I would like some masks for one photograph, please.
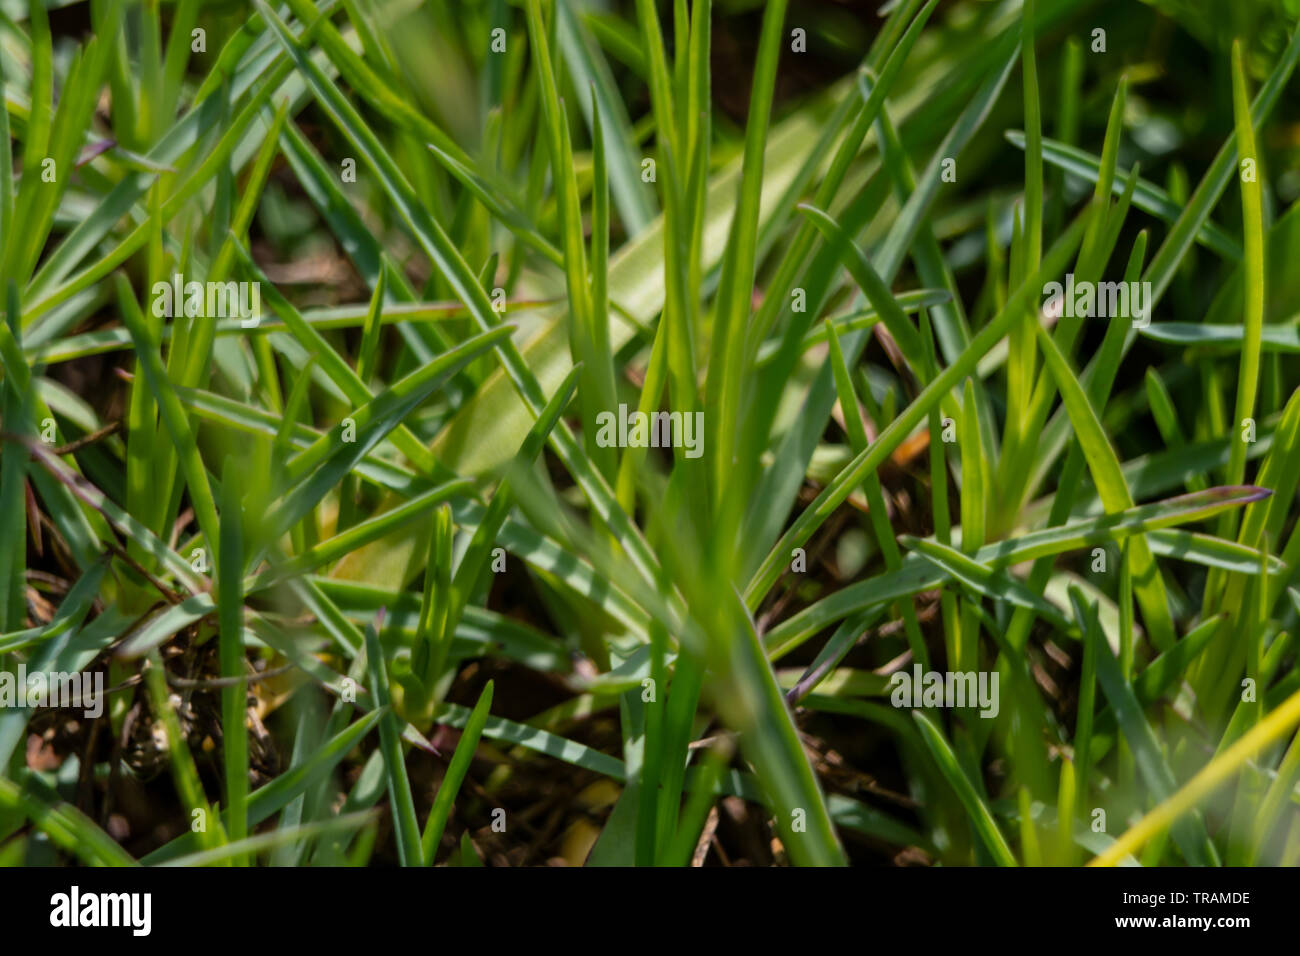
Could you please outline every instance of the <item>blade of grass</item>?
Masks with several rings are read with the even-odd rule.
[[[460,786],[469,767],[489,714],[493,693],[493,682],[489,680],[468,719],[439,788],[427,819],[422,839],[423,860],[426,866],[432,866],[441,838]]]
[[[751,608],[756,607],[780,574],[793,548],[803,545],[815,530],[864,478],[875,470],[954,385],[973,370],[980,357],[1008,332],[1029,300],[1041,288],[1043,276],[1057,274],[1077,246],[1091,213],[1085,213],[1063,235],[1045,257],[1040,271],[1019,287],[1008,300],[1007,307],[973,339],[967,351],[927,385],[915,401],[878,436],[877,441],[843,469],[773,547],[746,589],[746,600]]]
[[[1174,794],[1176,787],[1175,778],[1160,749],[1160,745],[1115,657],[1105,641],[1093,641],[1096,651],[1096,670],[1097,678],[1133,753],[1146,788],[1157,800],[1164,801]],[[1188,865],[1218,865],[1217,854],[1198,816],[1182,821],[1174,830],[1173,836]],[[1134,848],[1121,838],[1108,856],[1122,856],[1122,852],[1132,852]]]
[[[1262,171],[1248,177],[1243,167],[1241,177],[1245,275],[1243,315],[1245,329],[1237,378],[1234,431],[1244,428],[1246,419],[1253,419],[1259,384],[1261,330],[1264,318],[1266,286],[1264,250],[1264,234],[1260,178]],[[1233,101],[1239,166],[1256,165],[1259,159],[1248,101],[1248,93],[1242,58],[1241,40],[1235,40],[1232,49],[1232,71]],[[1246,441],[1234,441],[1230,448],[1230,456],[1226,474],[1228,483],[1240,483],[1244,476]],[[1218,531],[1221,537],[1232,537],[1238,525],[1234,514],[1225,514],[1220,520]],[[1216,589],[1206,588],[1208,601]]]
[[[929,717],[919,711],[914,711],[912,715],[920,731],[925,744],[942,774],[957,795],[966,811],[970,824],[997,865],[1011,867],[1017,865],[1014,855],[997,825],[990,810],[962,769],[950,745]]]
[[[1300,722],[1300,691],[1296,691],[1226,750],[1217,756],[1198,772],[1185,786],[1169,796],[1117,839],[1112,847],[1090,862],[1089,866],[1113,866],[1127,854],[1133,854],[1154,838],[1167,830],[1217,788],[1243,764],[1261,750],[1286,734]]]
[[[59,799],[56,793],[43,793],[36,775],[28,773],[24,785],[0,776],[0,806],[9,812],[21,814],[28,819],[57,846],[81,860],[83,864],[94,866],[134,866],[138,863],[119,846],[113,838],[76,807]]]
[[[424,860],[420,840],[420,834],[400,737],[400,727],[396,715],[389,710],[390,694],[386,666],[378,637],[378,628],[383,625],[382,611],[376,621],[367,626],[365,633],[365,650],[370,683],[377,711],[384,711],[378,723],[389,797],[392,808],[394,830],[399,857],[403,866],[423,866]]]
[[[1134,503],[1120,468],[1119,461],[1085,392],[1051,337],[1039,325],[1036,330],[1046,365],[1056,382],[1088,465],[1107,511],[1113,513],[1132,508]],[[1130,543],[1130,559],[1133,565],[1135,595],[1141,607],[1148,634],[1154,646],[1162,652],[1174,644],[1175,631],[1163,580],[1145,539],[1139,536]]]
[[[243,841],[248,835],[246,827],[249,772],[248,736],[246,732],[247,686],[245,679],[245,652],[243,638],[243,544],[240,466],[233,457],[227,457],[222,472],[222,506],[220,520],[220,547],[217,571],[220,673],[222,678],[233,681],[221,691],[223,758],[226,783],[226,806],[230,812],[229,839],[233,842]],[[249,865],[249,856],[237,855],[231,858],[235,865]]]

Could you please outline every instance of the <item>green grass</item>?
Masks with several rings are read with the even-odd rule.
[[[100,675],[108,689],[102,717],[6,702],[0,710],[0,859],[104,865],[651,865],[884,863],[906,850],[938,865],[1294,865],[1300,861],[1300,692],[1294,636],[1300,626],[1300,290],[1289,254],[1300,218],[1287,91],[1300,58],[1300,32],[1281,1],[1255,4],[1212,28],[1178,3],[1098,0],[900,0],[879,16],[804,4],[522,2],[205,4],[93,0],[0,16],[0,670]],[[965,705],[898,707],[891,678],[914,668],[998,675],[998,716]],[[1149,282],[1150,323],[1047,313],[1048,285]],[[154,287],[179,275],[203,283],[257,283],[263,312],[255,326],[205,307],[158,314]],[[619,447],[602,440],[602,418],[621,408],[703,422],[696,446]],[[112,814],[122,787],[149,784],[151,823]]]

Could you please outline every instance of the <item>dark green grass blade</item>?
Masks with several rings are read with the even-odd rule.
[[[422,848],[425,865],[432,865],[459,788],[468,769],[489,714],[493,692],[493,682],[488,681],[466,724],[439,788],[427,820],[422,839]]]

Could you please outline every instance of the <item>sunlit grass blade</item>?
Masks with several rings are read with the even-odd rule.
[[[1134,754],[1139,771],[1149,792],[1159,801],[1167,800],[1176,790],[1175,778],[1162,752],[1159,741],[1145,717],[1129,683],[1121,672],[1119,663],[1106,642],[1095,639],[1097,679]],[[1187,863],[1191,865],[1217,865],[1217,855],[1199,818],[1189,818],[1177,827],[1173,836]],[[1125,841],[1120,839],[1110,855],[1120,855]],[[1132,846],[1122,852],[1132,852]]]
[[[729,533],[738,525],[742,510],[734,505],[722,509],[723,495],[744,495],[751,479],[746,469],[733,469],[733,450],[736,446],[744,389],[743,381],[747,352],[745,319],[748,315],[757,262],[757,246],[766,146],[787,2],[783,0],[765,3],[746,126],[742,174],[716,301],[705,401],[712,411],[705,421],[705,432],[713,467],[714,504],[725,517],[720,533],[724,549],[730,547]]]
[[[1262,197],[1259,172],[1255,168],[1259,162],[1242,58],[1241,40],[1236,40],[1232,49],[1232,80],[1238,163],[1240,170],[1244,240],[1245,289],[1243,307],[1244,333],[1237,378],[1237,387],[1233,425],[1235,430],[1245,427],[1245,422],[1254,418],[1259,383],[1261,330],[1263,325],[1266,288]],[[1240,483],[1245,471],[1245,441],[1232,442],[1226,476],[1227,484]],[[1236,529],[1235,516],[1226,515],[1220,520],[1220,536],[1229,537]]]
[[[1300,691],[1296,691],[1227,750],[1217,756],[1176,793],[1169,796],[1121,836],[1109,850],[1095,858],[1089,865],[1113,865],[1126,854],[1135,853],[1152,839],[1171,827],[1255,754],[1293,729],[1300,720]]]
[[[1153,307],[1162,298],[1186,252],[1204,226],[1237,167],[1238,143],[1234,132],[1225,142],[1145,271],[1142,280],[1152,282]],[[1300,59],[1300,30],[1295,30],[1269,76],[1258,92],[1250,108],[1250,122],[1255,125],[1261,124],[1271,112],[1282,90],[1286,86]]]

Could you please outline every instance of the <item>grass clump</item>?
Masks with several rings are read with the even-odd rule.
[[[859,17],[832,4],[588,3],[152,3],[97,0],[0,17],[0,369],[0,674],[49,674],[81,691],[71,699],[0,698],[0,859],[9,864],[459,865],[927,862],[951,865],[1294,864],[1300,859],[1297,485],[1300,481],[1299,289],[1286,257],[1297,221],[1286,90],[1300,55],[1287,4],[1242,5],[1225,24],[1170,3],[900,1]]]

